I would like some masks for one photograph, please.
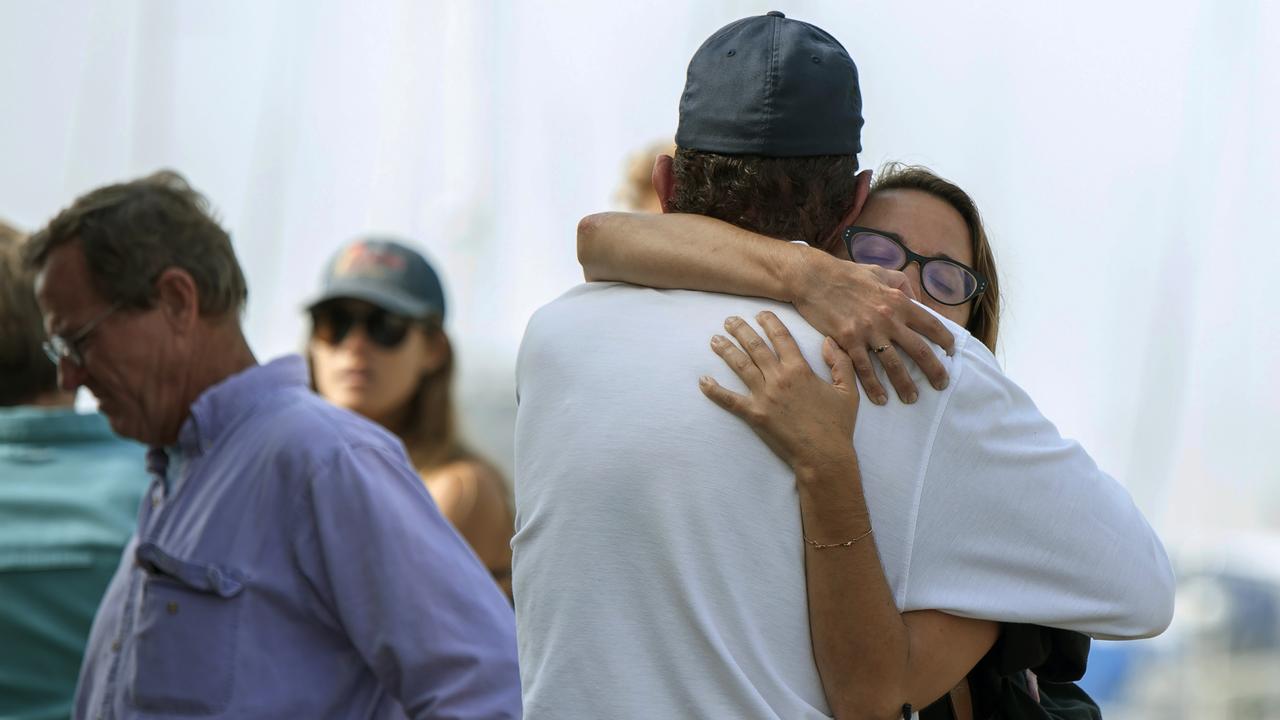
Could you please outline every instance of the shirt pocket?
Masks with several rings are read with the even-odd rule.
[[[186,715],[205,715],[223,712],[230,702],[234,686],[237,648],[244,602],[245,575],[225,566],[186,560],[171,555],[153,543],[141,543],[135,553],[136,560],[146,572],[135,629],[134,647],[135,655],[130,679],[131,701],[139,709]]]

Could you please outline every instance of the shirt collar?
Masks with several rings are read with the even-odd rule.
[[[179,432],[178,447],[186,458],[196,457],[214,445],[225,430],[235,424],[276,393],[287,389],[309,387],[309,378],[305,360],[299,355],[291,353],[267,364],[254,366],[230,377],[204,391],[191,406],[189,415]]]

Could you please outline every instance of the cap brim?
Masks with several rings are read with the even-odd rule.
[[[354,299],[370,303],[396,314],[419,319],[441,314],[441,309],[430,303],[423,302],[404,293],[385,287],[353,282],[338,282],[327,287],[323,293],[306,305],[306,310],[310,311],[320,304],[331,300],[342,299]]]

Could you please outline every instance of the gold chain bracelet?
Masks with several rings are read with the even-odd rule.
[[[857,537],[844,542],[826,544],[822,544],[808,538],[804,537],[805,542],[816,549],[826,549],[838,547],[849,547],[863,539],[869,536],[873,533],[873,529],[869,529],[868,531]]]

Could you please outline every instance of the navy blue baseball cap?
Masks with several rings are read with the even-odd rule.
[[[435,316],[443,318],[445,314],[445,298],[440,278],[422,254],[395,240],[375,237],[358,239],[341,248],[328,263],[322,281],[320,294],[306,306],[309,310],[326,301],[342,298],[350,298],[368,302],[396,314],[419,319]]]
[[[843,46],[829,33],[811,24],[786,18],[781,12],[773,11],[765,15],[746,18],[723,27],[704,42],[691,59],[680,105],[676,144],[681,148],[731,155],[741,154],[771,157],[799,157],[825,155],[856,155],[861,151],[862,103],[856,66]]]

